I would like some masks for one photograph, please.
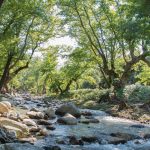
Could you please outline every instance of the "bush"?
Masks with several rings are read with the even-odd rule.
[[[108,89],[103,90],[95,89],[82,89],[78,90],[70,91],[71,94],[69,95],[72,95],[72,98],[75,99],[92,100],[99,101],[102,95],[103,95],[109,91]]]
[[[132,103],[136,102],[140,102],[144,103],[150,101],[150,86],[144,86],[139,84],[136,84],[127,86],[126,87],[124,90],[124,94],[126,98],[129,102],[134,102]]]

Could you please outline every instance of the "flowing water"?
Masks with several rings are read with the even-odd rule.
[[[79,123],[76,125],[59,125],[57,122],[56,124],[57,118],[53,120],[48,120],[53,123],[53,124],[56,129],[53,131],[49,131],[49,135],[46,137],[42,138],[38,138],[37,143],[36,141],[35,145],[40,147],[54,145],[58,145],[63,150],[150,150],[150,139],[145,139],[141,137],[146,134],[150,134],[150,125],[145,125],[141,124],[138,122],[131,120],[120,118],[110,116],[104,112],[102,111],[96,110],[91,110],[85,109],[80,111],[86,111],[91,112],[93,117],[99,120],[99,123],[91,123],[87,124]],[[124,144],[120,144],[116,145],[112,144],[108,144],[108,139],[113,138],[109,135],[112,133],[118,133],[116,132],[122,133],[126,133],[131,134],[137,137],[137,138],[131,141],[129,141]],[[81,138],[82,136],[89,137],[96,137],[99,139],[98,142],[92,143],[86,143],[82,146],[80,145],[60,144],[59,145],[57,141],[67,141],[69,136],[74,136],[78,138]],[[22,102],[22,100],[20,100],[20,105],[16,107],[16,111],[19,113],[24,114],[27,112],[27,109],[22,109],[22,106],[27,108],[29,109],[34,107],[41,111],[45,109],[45,104],[37,100],[31,101]],[[80,120],[85,119],[83,116]]]

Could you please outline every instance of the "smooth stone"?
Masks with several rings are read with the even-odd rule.
[[[3,104],[7,105],[8,108],[11,109],[11,103],[7,101],[2,101]]]
[[[38,132],[42,129],[39,127],[32,127],[28,130],[31,132]]]
[[[0,113],[6,113],[4,112],[8,113],[10,111],[9,107],[5,104],[6,103],[0,102]]]
[[[72,125],[77,125],[77,121],[78,122],[76,118],[70,114],[66,114],[65,116],[58,119],[57,122],[61,124]]]
[[[27,138],[20,138],[19,141],[23,143],[32,143],[32,144],[38,140],[34,137],[29,137]]]
[[[49,108],[45,110],[45,113],[48,117],[54,119],[52,118],[56,118],[55,111],[54,109],[49,107]]]
[[[41,112],[30,111],[30,112],[25,113],[32,119],[43,119],[44,118],[44,114]]]
[[[31,119],[23,119],[23,123],[27,125],[28,126],[37,126],[35,122]]]
[[[57,109],[55,113],[57,114],[55,115],[61,115],[62,116],[68,113],[76,117],[80,117],[81,115],[81,113],[79,109],[72,103],[69,103],[65,104],[61,106]]]
[[[53,124],[43,119],[39,120],[37,122],[38,125],[49,125]]]

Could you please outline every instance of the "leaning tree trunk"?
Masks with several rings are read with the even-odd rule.
[[[5,66],[4,69],[2,76],[0,80],[0,92],[2,92],[3,88],[6,86],[8,77],[9,75],[9,68],[11,63],[12,57],[12,55],[9,55]]]
[[[0,0],[0,9],[2,5],[3,4],[4,0]]]

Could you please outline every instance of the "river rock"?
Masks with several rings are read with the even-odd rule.
[[[118,132],[116,133],[112,133],[110,134],[111,136],[123,139],[126,141],[137,139],[141,138],[140,137],[127,133],[122,133]]]
[[[36,108],[31,108],[30,111],[33,111],[38,112],[40,111]]]
[[[100,121],[98,119],[94,118],[89,118],[91,119],[82,119],[78,122],[85,124],[94,123],[99,123]]]
[[[23,143],[32,143],[32,144],[38,140],[34,137],[29,137],[27,138],[20,138],[19,141]]]
[[[0,130],[0,144],[2,144],[10,142],[14,142],[16,140],[16,136],[15,136],[14,132],[9,132],[4,128],[1,127]]]
[[[70,114],[66,114],[65,116],[58,119],[57,122],[61,124],[72,125],[76,125],[78,121],[77,120],[75,117]]]
[[[70,136],[69,139],[69,143],[72,145],[84,145],[83,141],[80,139],[76,139],[78,138],[74,136]]]
[[[21,135],[21,137],[29,133],[29,130],[27,126],[26,125],[16,121],[6,118],[1,117],[0,120],[0,125],[4,127],[8,130],[11,131],[15,131],[17,135],[17,137],[20,137]]]
[[[68,113],[76,117],[80,117],[81,115],[80,110],[72,103],[69,103],[65,104],[61,106],[57,109],[55,113],[58,115],[61,115],[62,116]]]
[[[51,123],[43,119],[39,120],[37,122],[38,125],[51,125]]]
[[[43,148],[37,147],[27,143],[23,144],[19,143],[7,143],[9,144],[4,144],[0,145],[0,150],[45,150]]]
[[[27,115],[32,119],[43,119],[44,117],[44,113],[40,112],[30,111],[31,112],[27,112]]]
[[[38,132],[42,129],[39,127],[32,127],[28,130],[31,132],[35,132],[33,133]]]
[[[50,119],[56,118],[55,112],[54,109],[49,107],[49,108],[45,110],[45,114],[50,118],[52,118]]]
[[[8,113],[10,111],[9,107],[5,104],[6,103],[0,102],[0,113],[6,113],[4,112]]]
[[[86,116],[92,116],[92,113],[89,111],[83,111],[82,110],[81,115]]]
[[[45,127],[49,130],[53,130],[57,129],[53,126],[49,125]]]
[[[126,139],[115,137],[110,137],[108,140],[108,144],[116,144],[114,145],[121,144],[125,144],[127,142]]]
[[[27,125],[28,126],[37,126],[35,122],[31,119],[23,119],[23,123]]]
[[[145,134],[144,137],[146,139],[150,139],[150,134]]]
[[[39,133],[40,136],[47,136],[48,135],[48,131],[45,129],[41,129]]]
[[[84,136],[81,137],[82,141],[91,143],[94,142],[98,141],[98,138],[94,136],[88,136],[90,137]]]
[[[2,101],[2,103],[6,105],[8,108],[9,109],[11,109],[11,103],[7,101]]]
[[[60,150],[62,149],[58,146],[44,146],[44,148],[43,146],[44,150]]]

